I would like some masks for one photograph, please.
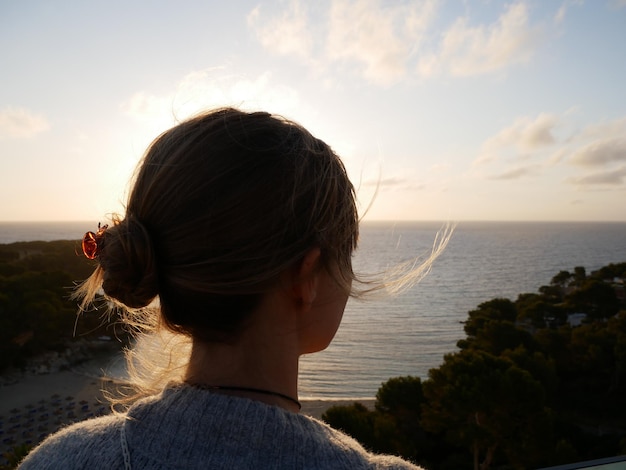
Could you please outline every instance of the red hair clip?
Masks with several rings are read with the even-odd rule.
[[[93,260],[98,256],[99,252],[102,247],[102,238],[105,232],[109,225],[101,225],[99,222],[98,229],[96,233],[90,231],[85,233],[82,242],[82,246],[83,254],[89,259]]]

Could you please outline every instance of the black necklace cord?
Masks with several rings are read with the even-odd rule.
[[[268,390],[249,387],[230,386],[214,385],[209,385],[193,383],[188,383],[190,386],[201,389],[205,390],[214,391],[236,391],[260,394],[278,397],[290,402],[294,404],[298,407],[298,410],[301,410],[302,406],[300,402],[296,399],[287,395],[277,392]]]

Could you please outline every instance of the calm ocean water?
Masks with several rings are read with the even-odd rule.
[[[341,328],[331,346],[326,351],[301,358],[300,397],[335,398],[373,397],[381,383],[392,377],[406,375],[426,377],[429,369],[441,364],[443,355],[456,349],[456,342],[464,336],[461,322],[466,319],[467,312],[482,302],[497,297],[516,298],[519,293],[535,292],[559,271],[581,266],[591,271],[612,262],[626,262],[626,223],[531,223],[463,222],[458,225],[446,250],[435,263],[430,274],[417,285],[398,296],[349,301]],[[428,252],[442,224],[430,222],[394,223],[366,223],[362,225],[360,247],[354,259],[355,271],[375,274],[397,263]],[[0,223],[0,243],[27,240],[79,239],[86,230],[93,229],[93,223],[74,222],[70,223]]]

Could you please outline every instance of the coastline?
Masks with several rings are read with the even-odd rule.
[[[73,370],[61,370],[43,374],[26,374],[9,383],[0,383],[0,457],[11,448],[24,444],[33,446],[58,429],[69,424],[101,415],[110,413],[110,406],[102,390],[111,390],[122,383],[106,378],[89,376]],[[301,398],[303,414],[319,419],[328,408],[339,405],[350,405],[357,401],[373,410],[375,399],[345,399]]]

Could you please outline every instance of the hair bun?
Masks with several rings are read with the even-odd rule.
[[[105,233],[102,253],[99,257],[100,264],[104,272],[102,287],[106,295],[131,308],[138,308],[147,306],[158,294],[158,278],[155,253],[150,234],[143,224],[130,214],[123,220],[116,224]]]

